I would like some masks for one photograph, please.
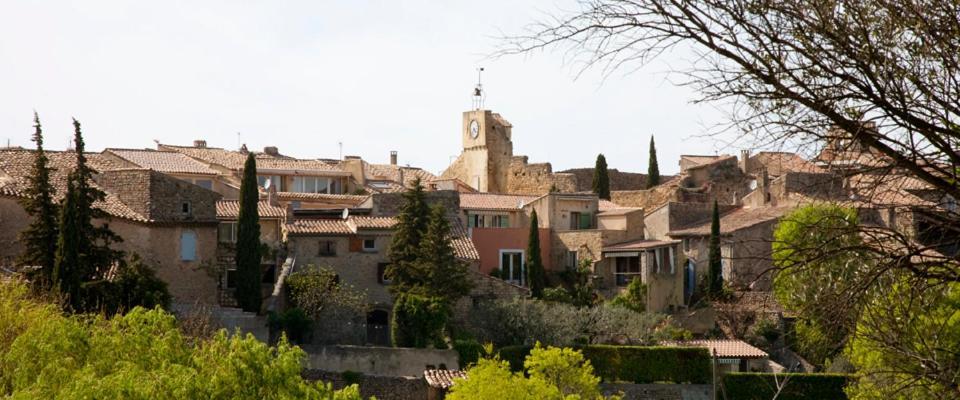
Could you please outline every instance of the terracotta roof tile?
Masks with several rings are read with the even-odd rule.
[[[400,183],[400,176],[402,170],[403,180],[402,184],[406,187],[412,186],[414,180],[419,178],[424,184],[437,178],[435,175],[420,168],[401,166],[389,164],[374,164],[364,162],[364,172],[367,179],[374,180],[386,180]]]
[[[277,192],[276,194],[278,199],[284,201],[297,201],[317,203],[327,203],[333,205],[345,205],[353,207],[365,201],[370,196],[362,195],[330,194],[316,193],[284,192]]]
[[[283,170],[301,171],[311,173],[329,173],[334,172],[340,174],[345,173],[338,164],[314,159],[301,159],[280,155],[271,155],[264,153],[253,152],[256,159],[258,171]],[[178,152],[206,163],[219,165],[232,170],[241,170],[246,160],[247,154],[240,151],[227,150],[222,148],[206,147],[201,148],[188,146],[181,146],[160,144],[160,149]]]
[[[719,358],[738,358],[742,359],[759,358],[768,358],[769,354],[741,340],[689,340],[687,341],[669,341],[661,342],[660,345],[674,347],[699,347],[706,348],[710,351],[711,355],[715,352]]]
[[[611,201],[603,199],[600,199],[598,205],[598,210],[601,212],[621,209],[625,209],[623,207]]]
[[[217,171],[200,162],[181,153],[170,151],[140,150],[123,149],[106,149],[105,151],[141,167],[165,173],[181,173],[211,175],[218,175]]]
[[[825,172],[825,170],[812,162],[807,160],[795,153],[785,152],[760,152],[749,157],[748,166],[748,173],[754,173],[758,172],[761,166],[766,168],[769,176],[774,177],[782,176],[788,172],[803,172],[814,173]]]
[[[536,196],[506,194],[481,193],[460,193],[460,205],[461,209],[470,210],[499,210],[506,211],[519,210],[521,206],[540,197]]]
[[[451,243],[458,258],[468,260],[479,260],[479,254],[473,242],[469,237],[466,230],[458,218],[451,222]]]
[[[794,209],[796,207],[743,207],[727,213],[721,216],[720,221],[721,234],[729,234],[738,230],[748,228],[758,224],[778,219]],[[711,226],[711,222],[707,222],[693,227],[668,232],[667,235],[672,237],[687,236],[705,236],[710,234]]]
[[[301,235],[328,234],[343,235],[355,233],[344,219],[302,219],[293,222],[285,224],[285,229],[288,234]]]
[[[457,370],[440,370],[430,369],[424,371],[424,377],[428,385],[435,388],[446,389],[450,388],[453,384],[455,379],[466,379],[467,375],[465,371]]]
[[[393,217],[382,217],[360,216],[348,216],[348,223],[356,230],[365,229],[378,230],[391,229],[397,224],[397,219]]]
[[[236,219],[239,215],[239,200],[221,200],[217,202],[216,207],[217,215],[218,219]],[[286,217],[286,210],[284,207],[271,205],[268,201],[262,200],[258,202],[258,213],[260,218],[280,219]]]
[[[679,243],[681,242],[678,240],[658,240],[642,239],[611,245],[601,249],[605,252],[628,251],[641,250],[672,245]]]

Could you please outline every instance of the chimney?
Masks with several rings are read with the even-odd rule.
[[[393,150],[395,151],[390,151],[390,165],[397,165],[397,151]]]
[[[263,150],[264,153],[271,156],[279,156],[278,148],[275,146],[265,146]]]
[[[267,190],[267,202],[272,206],[279,206],[278,198],[276,192],[277,190],[275,185],[270,185],[268,189]]]
[[[207,146],[207,144],[205,140],[194,140],[193,143],[193,147],[198,148],[206,148]]]
[[[741,171],[745,174],[749,173],[748,172],[749,166],[749,162],[750,150],[746,149],[742,149],[740,153],[740,159],[738,160]]]

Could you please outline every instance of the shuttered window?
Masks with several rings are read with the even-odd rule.
[[[195,232],[187,230],[181,233],[180,247],[181,251],[181,261],[195,261],[196,257],[197,237]]]

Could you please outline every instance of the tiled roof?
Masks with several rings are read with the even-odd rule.
[[[277,198],[284,201],[298,201],[316,203],[328,203],[332,205],[341,205],[356,206],[366,200],[370,196],[362,195],[330,194],[316,193],[285,192],[276,192]]]
[[[904,206],[917,205],[932,206],[935,202],[923,199],[915,193],[931,189],[931,186],[924,181],[912,176],[883,174],[859,174],[849,178],[848,183],[855,202],[872,205],[887,206]]]
[[[777,177],[783,175],[788,172],[807,172],[811,173],[824,172],[824,169],[805,159],[796,153],[784,152],[761,152],[750,156],[748,164],[748,173],[754,173],[758,171],[760,166],[765,167],[769,175],[773,177]]]
[[[236,219],[239,215],[239,200],[221,200],[217,202],[216,207],[217,215],[218,219]],[[260,218],[279,219],[286,217],[286,210],[284,207],[272,205],[267,201],[262,200],[258,202],[258,213]]]
[[[28,177],[31,173],[34,160],[34,150],[25,150],[13,149],[11,150],[0,150],[0,175],[5,174],[9,177],[4,184],[0,185],[3,194],[14,196],[23,196],[24,189],[28,187]],[[51,173],[51,182],[54,188],[56,202],[61,199],[66,189],[67,176],[74,169],[76,162],[76,156],[74,152],[47,151]],[[150,221],[147,217],[135,211],[121,201],[115,194],[106,191],[106,196],[104,200],[93,205],[112,216],[140,222]],[[89,166],[98,171],[117,170],[120,166],[96,153],[86,153]]]
[[[625,208],[612,208],[602,209],[598,214],[598,216],[612,216],[623,215],[631,213],[637,211],[642,211],[642,208],[630,207]]]
[[[400,183],[400,175],[402,170],[403,180],[402,184],[407,187],[412,186],[414,180],[419,178],[424,184],[437,178],[435,175],[420,168],[400,166],[389,164],[373,164],[364,162],[364,173],[367,179],[376,181],[379,180],[387,180]]]
[[[397,219],[393,217],[382,217],[360,216],[348,216],[348,222],[355,230],[366,229],[377,230],[392,229],[397,222]]]
[[[728,161],[732,159],[736,159],[736,157],[731,155],[721,155],[719,156],[680,156],[698,163],[696,165],[690,166],[686,170],[690,170],[702,168],[710,166]],[[710,157],[712,157],[712,160],[709,160]]]
[[[342,175],[343,171],[336,163],[313,159],[301,159],[280,155],[275,156],[270,154],[254,152],[258,170],[286,170],[319,173],[326,173],[335,172]],[[243,152],[210,147],[197,147],[160,144],[161,150],[175,151],[204,162],[219,165],[234,170],[241,170],[247,158],[247,154]]]
[[[346,220],[340,219],[301,219],[285,224],[285,229],[288,234],[301,235],[328,234],[344,235],[356,233],[348,224]]]
[[[738,358],[742,359],[759,358],[769,358],[767,353],[741,340],[688,340],[686,341],[664,341],[659,344],[663,346],[680,347],[698,347],[707,348],[712,355],[716,353],[717,357],[722,358]]]
[[[611,201],[603,199],[600,199],[598,205],[598,210],[601,212],[620,209],[624,208]]]
[[[461,209],[470,210],[496,210],[505,211],[518,210],[521,206],[540,197],[538,196],[504,194],[481,193],[460,193],[460,205]]]
[[[181,173],[211,175],[217,175],[217,172],[206,165],[181,153],[170,151],[119,149],[106,149],[105,152],[115,155],[140,167],[166,173]]]
[[[473,242],[468,235],[466,230],[458,218],[451,221],[451,243],[458,258],[469,260],[479,260],[479,254]]]
[[[464,379],[468,376],[465,371],[457,370],[443,370],[429,369],[424,371],[424,377],[428,385],[435,388],[444,389],[450,388],[453,384],[455,379]]]
[[[721,234],[727,234],[762,223],[777,219],[796,208],[792,207],[742,207],[721,216],[720,221]],[[711,222],[707,222],[694,227],[668,232],[667,235],[672,237],[687,236],[705,236],[710,234],[711,226]]]
[[[603,252],[633,251],[673,245],[681,242],[677,240],[656,240],[643,239],[615,244],[603,248]]]

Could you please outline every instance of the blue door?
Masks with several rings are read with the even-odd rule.
[[[695,264],[693,260],[688,260],[685,268],[684,293],[685,300],[688,304],[693,294],[696,285],[695,268]]]

